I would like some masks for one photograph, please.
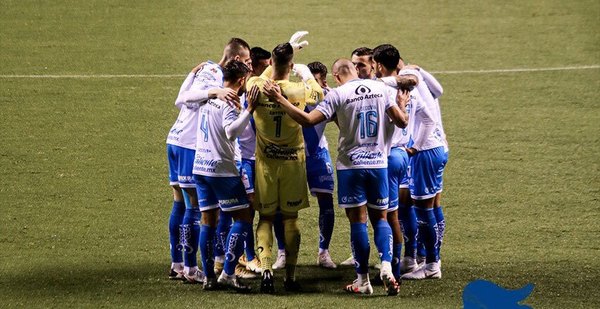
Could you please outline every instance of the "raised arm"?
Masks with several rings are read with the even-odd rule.
[[[435,99],[439,98],[443,93],[443,88],[442,86],[435,77],[428,72],[421,68],[420,72],[423,78],[424,83],[426,84],[434,98]]]
[[[225,131],[226,135],[229,140],[233,140],[241,135],[246,127],[248,126],[251,116],[256,107],[256,102],[258,97],[259,91],[258,86],[254,85],[248,93],[247,97],[248,107],[240,114],[238,118],[229,124],[225,126]]]

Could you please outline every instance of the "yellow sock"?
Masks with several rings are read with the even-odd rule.
[[[297,217],[292,219],[287,219],[283,220],[284,228],[285,241],[286,253],[286,278],[291,280],[295,280],[295,270],[297,263],[298,256],[301,239],[300,232],[297,223]]]
[[[261,262],[261,266],[263,270],[269,270],[273,273],[272,264],[272,252],[271,254],[273,243],[272,222],[263,220],[259,220],[256,233],[257,237],[257,250],[259,258]]]

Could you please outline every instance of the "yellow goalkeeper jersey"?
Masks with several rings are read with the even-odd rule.
[[[304,143],[301,126],[288,116],[282,108],[277,103],[269,101],[267,96],[261,93],[258,99],[258,103],[253,115],[256,129],[256,155],[257,159],[267,161],[276,160],[280,161],[301,162],[305,161]],[[287,98],[288,101],[303,111],[307,104],[313,105],[323,100],[323,91],[319,84],[313,78],[305,82],[292,82],[288,80],[281,80],[275,81],[280,87],[283,95]],[[264,75],[259,77],[253,77],[248,80],[247,85],[248,90],[255,84],[262,90],[266,80]]]

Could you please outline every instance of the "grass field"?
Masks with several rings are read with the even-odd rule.
[[[460,307],[462,289],[472,280],[483,278],[513,289],[534,282],[535,290],[525,303],[538,308],[600,307],[600,239],[600,95],[600,1],[446,1],[401,3],[386,1],[347,1],[333,6],[320,1],[296,1],[286,4],[274,0],[252,3],[241,1],[5,1],[0,2],[0,307],[255,307],[290,308],[373,307]],[[269,48],[286,40],[296,30],[309,30],[310,46],[297,57],[297,62],[321,61],[329,66],[336,58],[347,57],[355,47],[391,43],[398,47],[405,58],[434,72],[446,90],[441,100],[444,123],[452,149],[445,175],[444,203],[448,228],[443,249],[443,280],[404,283],[400,298],[384,297],[380,288],[373,297],[355,297],[340,290],[354,275],[350,268],[327,271],[314,267],[317,247],[317,204],[300,214],[304,231],[298,275],[307,293],[267,296],[204,292],[197,286],[182,285],[165,279],[169,263],[167,222],[171,207],[164,139],[178,112],[172,104],[185,74],[199,61],[219,59],[223,44],[232,36],[244,37],[251,45]],[[349,255],[349,226],[343,212],[337,209],[332,254],[337,263]],[[590,66],[594,68],[527,72],[450,74],[446,71]],[[329,126],[327,134],[335,157],[336,129]],[[134,74],[129,77],[97,76]]]

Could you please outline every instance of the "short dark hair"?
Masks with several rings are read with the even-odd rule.
[[[272,54],[268,51],[260,47],[253,47],[250,51],[250,58],[251,56],[252,63],[258,63],[259,60],[266,60],[270,59],[271,55]]]
[[[394,70],[397,68],[400,58],[400,54],[398,50],[393,46],[389,44],[382,44],[373,49],[373,58],[375,62],[380,63],[388,70]]]
[[[222,70],[223,72],[223,77],[224,81],[230,82],[234,82],[243,77],[247,75],[251,70],[242,62],[234,60],[227,63]]]
[[[226,48],[228,52],[227,56],[231,58],[233,58],[236,56],[241,54],[243,49],[248,50],[250,50],[250,47],[248,43],[244,40],[240,38],[231,38],[229,42],[227,43]]]
[[[278,45],[274,48],[272,52],[273,64],[275,66],[281,66],[289,64],[292,61],[294,53],[293,49],[290,43],[284,43]]]
[[[372,57],[373,55],[373,50],[367,47],[359,47],[352,52],[351,55],[362,56],[367,56]]]
[[[312,62],[307,65],[313,75],[317,74],[321,74],[323,77],[327,75],[327,68],[323,63],[316,61],[314,62]]]

